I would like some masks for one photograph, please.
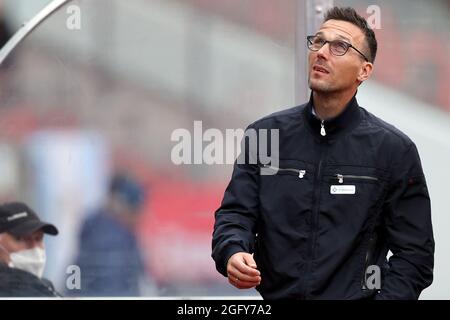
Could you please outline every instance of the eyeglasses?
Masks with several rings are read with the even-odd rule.
[[[329,48],[331,53],[336,56],[341,56],[345,55],[350,48],[352,48],[360,54],[365,60],[365,61],[369,62],[366,56],[352,45],[342,40],[334,40],[330,41],[326,40],[319,36],[307,36],[307,44],[308,48],[312,51],[318,51],[327,43],[329,43]]]

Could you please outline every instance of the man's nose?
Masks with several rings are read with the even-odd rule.
[[[327,60],[328,60],[330,53],[329,43],[325,43],[317,52],[317,57],[320,58]]]

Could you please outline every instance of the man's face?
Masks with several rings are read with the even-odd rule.
[[[30,249],[37,247],[44,249],[44,244],[43,240],[44,234],[40,229],[31,234],[26,236],[21,237],[17,237],[12,235],[8,233],[4,233],[0,234],[0,246],[10,254],[14,252]],[[9,257],[5,256],[5,253],[1,249],[0,255],[6,263],[9,263]]]
[[[329,42],[318,51],[310,51],[309,56],[309,85],[312,91],[327,93],[332,93],[341,91],[356,90],[360,82],[358,79],[367,63],[361,55],[350,47],[344,56],[336,56],[331,53],[329,47]],[[367,56],[364,33],[358,27],[349,22],[337,20],[329,20],[324,23],[316,34],[324,39],[329,41],[336,40],[342,40],[352,45]]]

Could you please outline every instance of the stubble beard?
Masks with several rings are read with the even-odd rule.
[[[331,83],[318,80],[314,79],[312,81],[310,76],[308,79],[308,83],[309,87],[312,91],[323,93],[331,93],[337,91],[337,88]]]

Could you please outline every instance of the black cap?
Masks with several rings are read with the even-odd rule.
[[[25,204],[20,202],[13,202],[11,203],[6,203],[0,206],[0,233],[6,232],[16,236],[24,236],[29,235],[36,231],[41,230],[45,233],[51,235],[58,235],[58,230],[54,225],[41,221],[35,212]]]

